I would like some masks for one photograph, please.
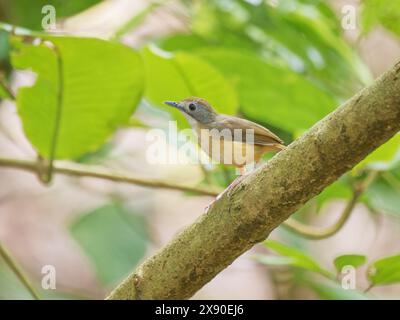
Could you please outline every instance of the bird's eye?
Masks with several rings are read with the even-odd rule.
[[[194,103],[190,103],[189,105],[189,109],[192,111],[196,110],[196,105]]]

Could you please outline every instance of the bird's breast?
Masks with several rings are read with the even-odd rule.
[[[197,126],[195,129],[198,139],[198,143],[201,148],[214,162],[241,167],[254,162],[258,162],[260,158],[265,151],[263,147],[258,145],[245,143],[240,141],[233,141],[233,136],[224,135],[215,130],[211,130]]]

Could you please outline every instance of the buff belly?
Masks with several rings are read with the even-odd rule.
[[[197,139],[202,150],[215,162],[240,167],[256,162],[257,163],[265,152],[269,151],[275,148],[263,145],[251,144],[223,139],[219,137],[208,136],[208,138]]]

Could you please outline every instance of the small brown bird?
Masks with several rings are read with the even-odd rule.
[[[262,126],[251,121],[236,117],[217,113],[205,99],[195,97],[191,97],[178,102],[166,101],[165,104],[172,106],[180,110],[185,115],[197,136],[200,147],[216,162],[231,165],[237,166],[243,176],[246,164],[258,162],[264,153],[271,151],[279,151],[285,148],[282,140],[269,130]]]

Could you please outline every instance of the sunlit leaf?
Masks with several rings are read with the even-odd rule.
[[[15,38],[12,59],[14,67],[20,69],[31,69],[38,75],[35,84],[31,87],[24,87],[19,90],[17,96],[17,102],[18,112],[22,120],[24,130],[29,140],[42,156],[49,157],[51,145],[55,130],[57,109],[59,105],[59,65],[57,51],[60,55],[62,66],[62,90],[60,127],[56,147],[56,158],[76,158],[88,152],[94,151],[102,145],[118,127],[128,122],[141,96],[143,85],[142,65],[138,54],[126,46],[97,39],[64,37],[47,37],[55,44],[57,49],[41,44],[35,46],[23,43]]]
[[[376,261],[371,265],[369,266],[368,271],[368,278],[372,285],[385,285],[397,283],[400,283],[400,255],[396,255],[381,259]]]
[[[362,255],[350,254],[346,255],[343,255],[339,256],[334,259],[334,264],[336,268],[337,272],[339,272],[340,273],[345,266],[352,266],[356,268],[364,264],[367,260],[366,256]]]
[[[105,206],[83,215],[71,225],[70,229],[74,238],[79,244],[90,259],[100,280],[105,284],[114,284],[129,273],[144,255],[147,244],[147,235],[143,218],[127,211],[122,205],[113,203]]]

